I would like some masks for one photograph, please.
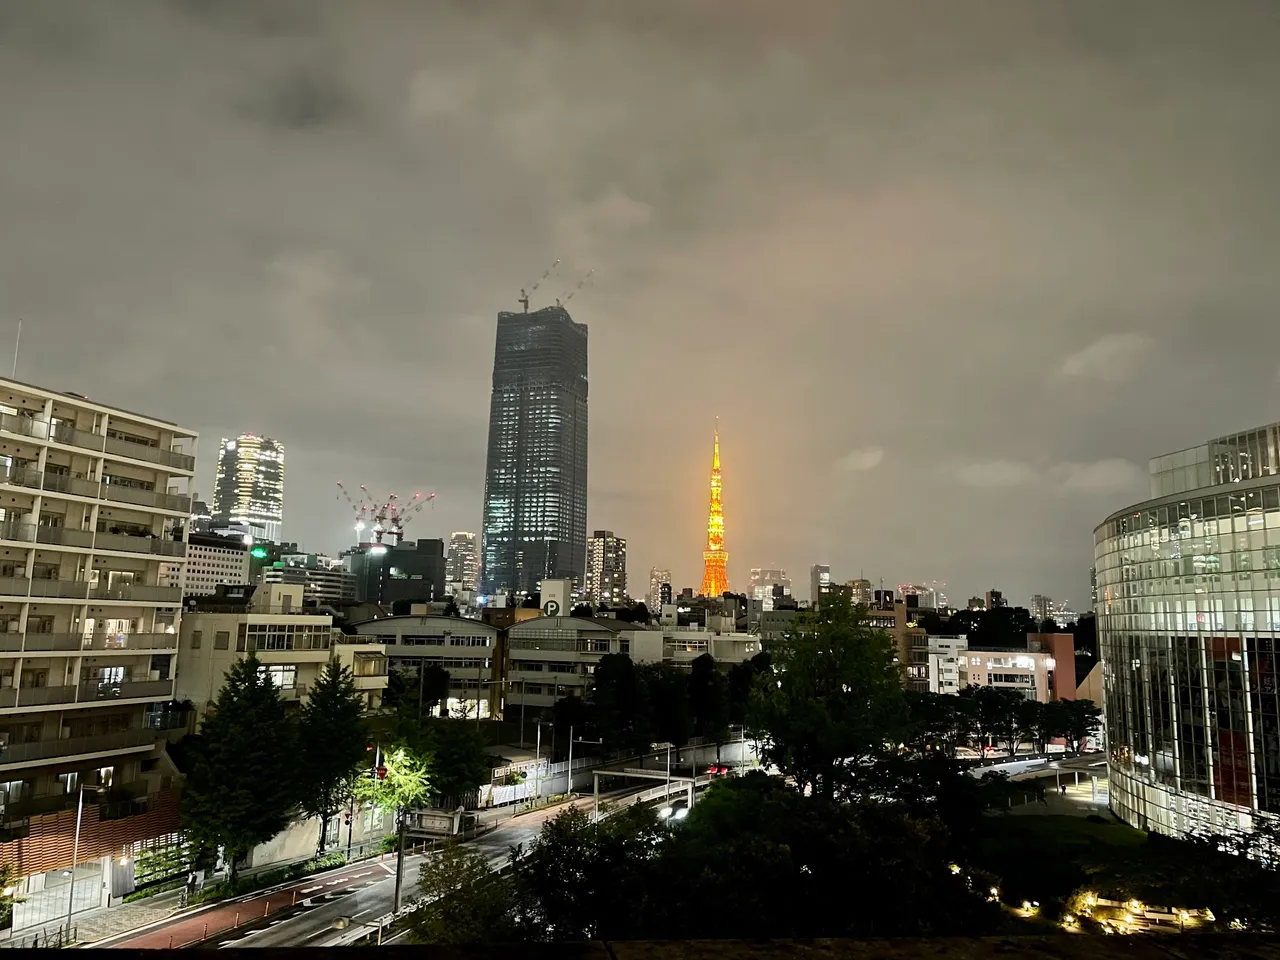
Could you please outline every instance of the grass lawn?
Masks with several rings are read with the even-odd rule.
[[[1043,816],[994,816],[985,818],[978,865],[1000,878],[1002,898],[1005,902],[1038,901],[1048,910],[1099,874],[1107,875],[1116,867],[1140,860],[1145,856],[1147,834],[1110,819],[1047,815]]]

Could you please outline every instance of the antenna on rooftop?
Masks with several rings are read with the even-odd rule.
[[[14,352],[12,375],[12,379],[16,379],[21,335],[23,322],[22,317],[19,320]]]

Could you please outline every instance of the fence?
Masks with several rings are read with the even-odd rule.
[[[495,768],[493,772],[493,783],[480,788],[478,801],[481,808],[499,806],[515,803],[537,796],[568,793],[569,788],[568,779],[569,761],[551,763],[544,759],[539,762],[531,761]],[[590,779],[584,775],[601,762],[597,758],[585,757],[573,760],[574,784],[585,786],[590,783]],[[523,775],[524,780],[518,784],[500,785],[499,781],[513,774]]]
[[[75,942],[77,929],[75,925],[70,926],[70,936],[65,935],[68,928],[64,925],[59,927],[52,931],[42,931],[26,936],[0,941],[0,948],[60,948],[65,947]]]

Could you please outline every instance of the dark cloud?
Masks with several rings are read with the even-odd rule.
[[[217,437],[244,429],[270,433],[287,444],[289,534],[319,549],[339,549],[349,526],[334,480],[439,494],[415,523],[422,534],[479,528],[494,316],[558,256],[564,263],[539,293],[562,296],[592,267],[593,283],[570,306],[591,327],[591,524],[627,535],[638,581],[654,563],[698,582],[713,417],[721,416],[731,581],[744,586],[749,566],[784,564],[802,584],[808,564],[830,562],[837,575],[948,580],[957,599],[996,583],[1017,600],[1039,591],[1083,603],[1094,524],[1142,495],[1146,457],[1276,417],[1280,330],[1271,318],[1280,283],[1271,261],[1280,237],[1280,117],[1271,101],[1280,78],[1280,8],[1268,0],[885,2],[737,0],[362,1],[189,0],[121,5],[0,0],[0,329],[25,317],[21,377],[178,420],[202,431],[201,487],[208,490]]]

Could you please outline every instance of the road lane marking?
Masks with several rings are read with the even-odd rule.
[[[340,878],[328,882],[324,885],[329,886],[334,886],[339,884],[345,882],[347,878]]]
[[[307,894],[323,888],[323,884],[307,888],[301,890],[300,893]]]

